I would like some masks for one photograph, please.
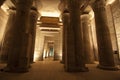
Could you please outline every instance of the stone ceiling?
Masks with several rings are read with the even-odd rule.
[[[60,0],[34,0],[34,4],[33,5],[37,7],[38,10],[41,15],[42,16],[55,17],[59,17],[60,15],[60,9],[59,11],[58,7],[60,3]],[[3,10],[7,9],[6,10],[10,7],[15,5],[12,3],[15,3],[15,0],[6,0],[6,1],[3,8],[6,8]],[[110,4],[116,0],[106,0],[106,3],[109,4]],[[91,7],[89,6],[84,10],[87,12],[89,12],[91,9]],[[82,2],[86,2],[90,1],[90,3],[92,3],[96,0],[85,0]]]
[[[60,10],[58,9],[58,7],[60,3],[60,0],[34,0],[33,6],[37,7],[38,11],[40,13],[41,16],[48,16],[48,17],[59,17],[60,16],[60,14],[61,13]],[[15,0],[6,0],[6,1],[3,7],[6,12],[9,9],[9,7],[11,7],[11,6],[14,7]],[[90,7],[88,7],[84,10],[89,12],[91,9]],[[94,0],[91,0],[92,3]],[[13,1],[11,2],[11,1]],[[12,2],[14,2],[12,3]]]
[[[60,2],[60,0],[40,0],[41,3],[41,4],[40,8],[41,7],[40,9],[38,5],[39,10],[38,10],[42,17],[43,16],[55,17],[59,17],[60,16],[60,12],[58,8],[58,6]],[[39,0],[38,0],[38,1],[39,1]]]

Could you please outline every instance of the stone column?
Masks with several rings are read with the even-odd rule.
[[[30,62],[33,63],[34,53],[35,48],[35,44],[36,32],[36,25],[38,16],[38,12],[37,12],[36,8],[32,7],[30,13],[30,26],[29,24],[30,28],[30,42],[31,44],[29,52],[30,50]]]
[[[28,21],[30,10],[32,4],[32,0],[17,0],[16,3],[16,17],[15,22],[12,26],[9,31],[8,43],[7,43],[10,48],[9,47],[8,59],[7,68],[6,66],[5,71],[14,72],[24,72],[28,71],[30,54],[28,52],[29,39],[28,26],[29,21]]]
[[[72,72],[77,71],[74,69],[76,65],[75,64],[74,48],[74,40],[72,28],[70,25],[70,14],[68,10],[66,10],[65,12],[64,10],[63,17],[63,48],[64,54],[63,52],[64,56],[63,54],[64,59],[64,63],[65,71]]]
[[[48,44],[48,43],[46,39],[45,38],[44,47],[44,54],[45,56],[43,57],[47,58],[48,57],[47,54],[48,48],[47,50]]]
[[[107,19],[106,10],[105,6],[106,8],[105,0],[97,0],[99,1],[95,1],[94,5],[93,3],[93,8],[95,15],[96,29],[97,38],[98,46],[99,59],[99,63],[98,67],[102,69],[113,70],[117,70],[117,67],[116,69],[113,56],[112,43],[111,45],[110,32],[108,26]]]
[[[39,55],[39,60],[42,61],[43,61],[44,53],[45,40],[45,36],[40,32],[40,39],[39,37],[40,43],[40,48],[39,46],[40,50]]]
[[[68,28],[67,29],[67,52],[66,57],[67,55],[67,61],[65,63],[65,68],[67,71],[76,72],[83,71],[81,72],[86,71],[88,71],[88,68],[85,67],[84,55],[83,50],[83,40],[82,36],[83,38],[82,28],[80,24],[80,1],[78,0],[68,0],[68,4],[70,13],[70,21],[69,25],[70,24]]]
[[[87,63],[94,63],[94,55],[92,49],[92,48],[91,44],[92,46],[91,41],[91,30],[90,26],[91,28],[90,23],[90,15],[88,14],[84,14],[80,16],[82,17],[81,18],[82,22],[81,20],[82,24],[83,34],[83,38],[84,46],[83,44],[84,49],[85,61]]]
[[[58,32],[55,37],[54,40],[54,60],[60,60],[61,55],[60,54],[60,32]]]
[[[63,25],[64,24],[60,25],[60,62],[62,62],[63,52],[62,54],[63,50],[62,52],[63,44]]]
[[[14,9],[9,9],[9,15],[7,16],[9,16],[6,26],[4,34],[2,41],[2,45],[1,54],[1,61],[3,62],[7,62],[8,58],[9,48],[8,43],[9,39],[8,41],[9,34],[8,36],[9,32],[10,28],[11,30],[12,24],[13,24],[15,20],[16,10]]]
[[[44,54],[45,38],[43,34],[39,28],[39,26],[36,26],[36,34],[35,47],[34,60],[35,61],[41,60],[42,62]]]
[[[62,61],[60,62],[65,63],[65,59],[66,49],[66,42],[65,42],[67,37],[66,34],[67,28],[69,24],[69,11],[67,10],[65,10],[62,15],[63,27],[63,37],[62,35],[63,39],[63,46],[62,51],[63,49],[62,54]]]

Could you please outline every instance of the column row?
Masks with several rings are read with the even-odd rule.
[[[70,1],[68,0],[68,9],[65,9],[62,14],[63,18],[62,17],[63,21],[63,58],[62,62],[63,62],[65,66],[65,70],[68,71],[88,71],[88,70],[85,65],[87,63],[94,63],[94,56],[93,51],[91,48],[91,43],[90,24],[89,17],[87,14],[81,15],[81,13],[79,9],[80,3],[81,2],[77,0],[75,1]],[[100,1],[95,1],[95,2],[92,7],[94,7],[93,8],[95,15],[96,31],[97,39],[99,58],[99,64],[97,67],[102,69],[113,70],[118,70],[114,62],[112,46],[111,42],[109,29],[108,26],[106,12],[105,5],[105,1],[103,0],[98,0]],[[82,16],[82,20],[81,22],[80,16]]]
[[[6,48],[2,51],[5,52],[6,52],[7,60],[7,65],[4,69],[4,71],[13,72],[24,72],[28,71],[30,64],[30,62],[33,62],[33,57],[35,41],[36,25],[38,14],[37,10],[33,7],[32,6],[32,0],[18,0],[16,4],[16,12],[12,14],[12,16],[8,17],[11,19],[7,21],[11,21],[13,22],[7,22],[11,24],[10,26],[8,23],[5,35],[5,39],[3,47],[4,47]],[[13,19],[15,20],[12,21],[12,19]],[[2,54],[4,54],[3,52]]]
[[[63,35],[64,33],[63,38],[63,42],[64,42],[63,46],[64,56],[66,57],[63,57],[65,65],[65,70],[70,72],[74,72],[75,70],[75,72],[82,71],[88,71],[88,69],[85,65],[83,46],[83,39],[82,26],[79,24],[81,23],[80,16],[81,15],[79,10],[80,2],[81,1],[78,0],[74,1],[68,1],[68,10],[65,10],[63,14],[63,26],[64,24],[63,29],[64,29],[63,32],[64,32]]]

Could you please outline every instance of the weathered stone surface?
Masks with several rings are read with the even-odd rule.
[[[97,36],[98,47],[99,59],[99,63],[98,67],[103,69],[107,69],[111,70],[109,69],[113,70],[117,70],[117,68],[115,66],[113,55],[112,45],[110,35],[110,33],[107,21],[107,15],[105,7],[105,2],[102,0],[98,1],[97,0],[94,4],[93,9],[95,13],[96,30]]]
[[[74,72],[78,71],[76,72],[83,71],[88,71],[88,70],[85,65],[84,56],[83,47],[82,28],[80,24],[81,24],[80,15],[81,14],[79,10],[80,8],[80,1],[78,0],[75,1],[71,0],[72,1],[68,1],[69,10],[70,14],[69,18],[70,20],[69,26],[67,28],[67,51],[66,49],[67,53],[66,52],[67,57],[66,60],[67,58],[65,65],[66,65],[65,67],[66,71]]]
[[[120,24],[120,1],[118,0],[116,0],[111,6],[113,16],[115,29],[116,33],[117,41],[117,45],[118,49],[117,52],[118,50],[118,55],[120,55],[120,27],[119,28]],[[120,56],[118,57],[120,60]]]
[[[16,15],[15,22],[13,23],[11,28],[10,29],[8,35],[9,33],[8,40],[9,52],[8,57],[7,68],[6,66],[5,71],[14,72],[24,72],[28,71],[29,66],[29,62],[30,54],[28,53],[29,37],[29,33],[27,32],[28,26],[28,22],[29,14],[32,3],[32,1],[31,0],[27,1],[29,0],[18,0],[16,4],[17,4],[16,7]]]
[[[30,60],[31,64],[34,60],[33,58],[34,58],[35,44],[36,32],[36,25],[38,16],[38,12],[35,10],[31,9],[30,14],[30,18],[29,19],[30,21],[29,26],[30,26],[29,30],[30,28],[29,33],[30,35],[29,44],[31,44],[29,49],[28,47],[28,50],[30,54]]]
[[[14,23],[15,19],[16,11],[14,10],[9,10],[9,17],[7,21],[7,24],[4,23],[5,26],[2,26],[1,28],[2,32],[1,30],[2,34],[1,35],[2,38],[1,45],[2,43],[1,48],[1,61],[3,62],[7,62],[8,61],[8,57],[10,46],[8,45],[9,39],[10,33],[9,35],[10,31],[10,28],[12,28],[12,24]],[[1,19],[4,20],[4,19],[5,18]],[[7,19],[6,17],[5,19]],[[1,24],[2,24],[2,23],[1,22]]]

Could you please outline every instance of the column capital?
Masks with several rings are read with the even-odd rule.
[[[8,12],[9,14],[16,13],[16,8],[12,7],[14,8],[9,8]]]
[[[90,21],[90,15],[88,14],[82,14],[81,16],[81,20],[82,22],[86,22]]]
[[[62,14],[62,19],[64,22],[65,18],[69,18],[65,16],[69,16],[70,14],[68,10],[65,10]]]
[[[22,3],[26,4],[32,4],[33,2],[33,0],[16,0],[16,3],[19,4],[24,4]],[[27,2],[28,3],[26,3],[26,2]]]
[[[31,7],[30,12],[30,17],[33,17],[33,19],[35,22],[38,17],[39,15],[40,17],[40,15],[36,8],[35,7]]]
[[[33,0],[16,0],[16,4],[17,8],[22,9],[23,9],[23,10],[28,8],[33,4]]]
[[[67,0],[60,0],[60,3],[58,7],[61,12],[64,12],[64,10],[68,9],[68,4]]]
[[[69,7],[70,11],[72,10],[76,10],[80,9],[81,3],[80,5],[81,1],[77,0],[68,0],[68,9]]]
[[[68,9],[64,9],[63,14],[69,14],[69,10]]]
[[[32,6],[30,12],[35,14],[39,14],[37,10],[37,8]]]
[[[105,10],[106,4],[106,0],[96,0],[92,5],[94,11],[98,11],[99,12],[101,10]]]

